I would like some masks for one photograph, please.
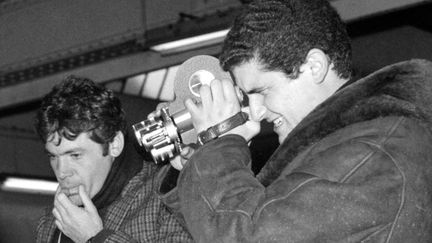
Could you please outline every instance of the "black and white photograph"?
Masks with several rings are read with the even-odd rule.
[[[0,243],[339,243],[432,243],[432,0],[0,0]]]

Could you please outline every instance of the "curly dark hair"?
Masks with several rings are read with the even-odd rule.
[[[114,96],[113,92],[96,83],[89,79],[75,76],[69,76],[62,82],[55,86],[42,100],[41,106],[36,115],[35,127],[37,132],[43,141],[47,142],[53,134],[57,133],[68,140],[74,140],[82,133],[88,132],[91,139],[95,142],[103,145],[104,155],[108,153],[108,143],[111,142],[119,131],[126,133],[126,125],[124,112],[121,106],[120,100]]]
[[[231,71],[236,66],[247,62],[256,59],[265,71],[281,71],[291,78],[298,78],[299,68],[304,62],[309,50],[317,48],[326,53],[334,65],[334,69],[341,78],[350,78],[352,74],[351,61],[351,44],[345,25],[334,8],[325,0],[256,0],[245,6],[243,10],[235,20],[224,42],[220,58],[221,67],[226,71]]]

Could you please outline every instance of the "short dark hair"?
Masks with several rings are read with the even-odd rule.
[[[316,48],[320,49],[326,53],[334,65],[334,69],[341,78],[350,78],[352,74],[351,59],[351,43],[345,25],[334,8],[325,0],[256,0],[245,6],[243,10],[237,17],[224,42],[220,58],[221,67],[226,71],[231,71],[234,67],[255,59],[267,71],[281,71],[291,78],[298,78],[299,68],[304,62],[309,50]]]
[[[64,80],[53,88],[43,99],[36,116],[35,126],[36,130],[43,142],[47,142],[50,136],[56,133],[69,140],[74,140],[82,133],[88,132],[91,140],[104,146],[104,155],[106,155],[108,147],[108,143],[113,141],[113,139],[119,131],[125,133],[126,127],[125,116],[119,99],[114,96],[113,92],[87,78],[73,76],[69,76]]]

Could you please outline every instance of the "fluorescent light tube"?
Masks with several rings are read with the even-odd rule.
[[[178,40],[157,45],[150,47],[150,49],[159,52],[164,53],[168,53],[189,50],[218,43],[222,42],[229,30],[227,28],[226,30],[222,30],[205,34],[187,38]]]
[[[14,177],[7,177],[4,181],[1,186],[1,189],[6,191],[25,192],[32,193],[51,194],[55,194],[58,184],[57,182],[39,179],[30,179]]]

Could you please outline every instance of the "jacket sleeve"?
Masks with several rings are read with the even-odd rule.
[[[157,218],[157,228],[152,230],[149,226],[146,227],[144,219],[149,217],[148,211],[141,211],[128,221],[124,223],[127,225],[118,230],[104,229],[95,236],[92,240],[92,242],[103,243],[122,243],[126,242],[133,243],[144,242],[167,243],[174,243],[193,242],[191,236],[183,226],[178,221],[175,216],[170,213],[162,205],[157,215],[151,216]],[[148,229],[148,231],[143,231],[143,227]]]
[[[166,243],[177,242],[181,243],[186,242],[193,242],[192,237],[184,226],[180,222],[176,215],[169,212],[164,208],[164,209],[159,216],[159,221],[160,227],[159,231],[158,238],[152,242],[162,242]]]
[[[157,175],[156,184],[156,192],[161,201],[176,218],[182,226],[186,227],[186,222],[185,224],[184,218],[181,212],[179,199],[178,192],[177,182],[179,174],[179,171],[174,168],[168,164],[161,169]]]
[[[227,135],[203,146],[196,152],[180,173],[178,183],[178,192],[180,200],[180,207],[190,232],[197,242],[318,242],[355,242],[367,239],[371,232],[389,229],[392,225],[390,215],[382,212],[397,211],[399,186],[389,182],[377,183],[382,186],[375,187],[376,180],[380,180],[381,176],[371,177],[369,181],[361,181],[350,183],[342,183],[317,176],[311,171],[304,170],[292,171],[288,174],[282,173],[280,177],[266,188],[257,180],[247,165],[251,159],[246,142],[240,136]],[[350,148],[359,160],[369,160],[376,156],[370,149],[364,149],[364,145],[358,144]],[[380,202],[394,201],[394,204],[380,204]],[[330,150],[329,155],[335,154]]]
[[[48,207],[44,210],[45,214],[39,219],[38,224],[36,230],[36,242],[39,243],[48,242],[49,240],[52,236],[54,232],[56,227],[54,223],[54,218],[51,212],[52,212],[53,207]]]

